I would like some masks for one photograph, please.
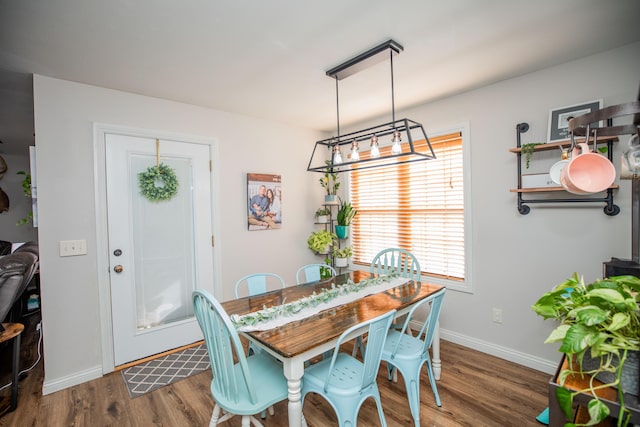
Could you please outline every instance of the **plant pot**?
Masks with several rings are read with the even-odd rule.
[[[337,237],[341,239],[345,239],[348,238],[349,234],[349,226],[344,226],[336,225],[335,228]]]
[[[325,195],[325,202],[328,203],[335,203],[336,199],[336,195]]]
[[[622,371],[620,384],[624,392],[636,396],[640,396],[640,371],[639,367],[640,361],[640,351],[628,351],[626,360]],[[600,364],[599,358],[591,358],[589,350],[588,349],[583,358],[583,363],[582,365],[583,371],[596,370]],[[610,383],[615,381],[616,377],[616,373],[606,372],[602,372],[595,376],[599,380],[604,383]],[[615,358],[614,363],[617,363],[617,358]]]
[[[336,257],[335,260],[335,267],[346,267],[348,264],[348,258],[344,258]]]
[[[316,253],[320,254],[325,255],[330,253],[331,251],[331,243],[329,243],[320,251]]]
[[[329,221],[329,216],[327,215],[322,215],[317,217],[317,222],[320,223],[328,223]]]

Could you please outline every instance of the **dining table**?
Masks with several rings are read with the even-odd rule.
[[[444,286],[422,282],[417,282],[407,279],[404,284],[390,289],[360,297],[350,302],[322,310],[306,318],[294,320],[280,326],[265,330],[238,331],[255,346],[265,351],[281,362],[288,386],[288,418],[290,427],[298,427],[306,425],[302,414],[301,389],[305,362],[333,349],[340,335],[350,327],[379,316],[392,310],[396,310],[396,318],[405,314],[418,302],[441,290]],[[286,287],[262,294],[227,301],[221,305],[232,318],[260,311],[268,307],[277,307],[289,302],[301,300],[348,283],[358,283],[373,277],[369,272],[355,270],[325,280]],[[432,349],[432,365],[436,379],[440,377],[441,368],[439,334],[436,328]]]

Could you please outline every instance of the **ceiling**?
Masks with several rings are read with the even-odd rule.
[[[640,40],[640,1],[636,0],[401,0],[395,1],[345,0],[302,1],[288,0],[251,1],[243,0],[0,0],[0,127],[1,153],[34,138],[22,129],[15,129],[30,122],[31,73],[192,104],[330,132],[336,127],[335,81],[324,74],[326,70],[392,37],[405,48],[394,60],[396,110],[449,96]],[[389,61],[385,61],[339,82],[341,126],[392,112]]]

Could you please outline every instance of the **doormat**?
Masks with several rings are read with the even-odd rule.
[[[132,399],[169,384],[173,383],[209,369],[209,359],[206,346],[202,344],[131,367],[121,371],[125,383]]]

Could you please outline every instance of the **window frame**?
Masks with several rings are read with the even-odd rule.
[[[469,123],[466,122],[445,128],[428,132],[428,135],[435,137],[453,133],[460,132],[462,141],[463,187],[464,194],[463,198],[464,214],[463,218],[464,230],[464,255],[465,259],[464,272],[465,276],[463,280],[457,280],[449,279],[423,272],[422,274],[428,282],[446,286],[448,289],[468,293],[473,293],[472,266],[472,221],[471,190],[471,142],[469,128]],[[358,263],[353,263],[351,268],[355,269],[368,271],[370,264]],[[351,174],[348,174],[347,183],[349,194],[351,190]]]

